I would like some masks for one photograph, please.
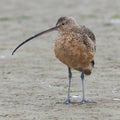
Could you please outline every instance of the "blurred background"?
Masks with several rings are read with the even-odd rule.
[[[103,0],[105,1],[97,0],[39,0],[0,0],[0,120],[62,120],[76,120],[80,119],[85,120],[119,120],[120,116],[120,70],[120,4],[120,0]],[[37,33],[55,25],[57,21],[61,16],[70,16],[74,17],[79,24],[84,25],[91,29],[96,36],[97,44],[97,49],[95,57],[95,67],[91,76],[86,77],[86,94],[88,98],[97,102],[97,104],[87,105],[77,105],[79,104],[72,105],[56,104],[56,102],[65,100],[67,92],[67,67],[56,59],[54,53],[54,41],[57,35],[57,32],[50,33],[39,37],[28,43],[22,47],[12,56],[11,54],[15,47],[29,37]],[[76,71],[73,71],[73,79],[71,91],[72,95],[79,95],[77,99],[81,98],[81,82],[79,77],[80,73]]]

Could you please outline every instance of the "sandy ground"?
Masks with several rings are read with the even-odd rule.
[[[120,52],[120,0],[70,0],[47,0],[0,0],[0,69],[0,120],[120,120]],[[14,56],[11,55],[12,50],[20,43],[27,38],[39,32],[55,25],[57,20],[60,16],[72,16],[76,19],[79,24],[83,24],[87,26],[93,30],[96,36],[97,42],[97,50],[95,58],[96,64],[94,69],[92,75],[85,78],[86,80],[86,95],[88,99],[97,102],[96,104],[90,104],[80,105],[79,102],[81,98],[81,86],[80,73],[73,70],[73,77],[71,90],[71,94],[72,100],[76,103],[67,105],[62,103],[66,97],[67,93],[67,67],[56,59],[53,51],[54,45],[54,40],[57,34],[56,32],[45,35],[35,39],[28,43],[18,50]],[[76,95],[80,95],[76,98],[74,96]]]

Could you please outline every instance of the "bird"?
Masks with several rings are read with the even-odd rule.
[[[85,75],[89,75],[91,74],[95,64],[94,58],[96,51],[96,38],[94,34],[89,28],[84,25],[79,25],[73,17],[70,17],[64,16],[59,18],[55,26],[37,34],[31,37],[24,41],[20,44],[13,50],[12,55],[16,52],[17,49],[27,42],[33,39],[34,38],[49,32],[56,31],[58,31],[58,34],[55,40],[54,50],[56,58],[60,60],[61,62],[67,66],[68,70],[68,83],[67,98],[65,99],[65,103],[67,104],[71,103],[71,99],[70,92],[72,76],[72,69],[77,71],[80,72],[81,83],[82,87],[82,98],[80,102],[82,104],[89,103],[90,101],[86,99],[85,94],[85,88],[84,81]]]

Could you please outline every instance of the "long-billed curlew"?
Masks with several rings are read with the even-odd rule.
[[[57,30],[59,34],[56,39],[55,43],[55,47],[54,49],[56,57],[63,63],[68,66],[68,78],[69,76],[68,85],[68,91],[67,98],[65,101],[65,103],[69,103],[71,102],[70,97],[70,87],[72,75],[71,68],[77,70],[81,72],[82,88],[82,98],[81,103],[85,103],[89,102],[85,99],[84,86],[84,74],[89,75],[91,74],[92,69],[94,66],[94,56],[96,49],[96,41],[95,36],[92,31],[84,26],[82,26],[78,25],[76,21],[73,18],[69,17],[63,17],[59,18],[56,24],[56,26],[45,31],[39,33],[33,36],[26,40],[17,47],[16,48],[12,53],[12,56],[16,50],[25,43],[42,34],[50,32],[54,30]]]

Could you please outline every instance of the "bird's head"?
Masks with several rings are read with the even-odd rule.
[[[78,25],[74,18],[70,17],[60,17],[57,22],[56,24],[57,28],[57,30],[61,33],[68,32],[74,27],[78,26]]]
[[[60,33],[70,32],[69,31],[73,29],[71,28],[78,26],[75,20],[73,19],[75,18],[69,17],[60,17],[57,22],[55,26],[46,30],[35,35],[31,37],[24,41],[16,47],[12,53],[12,56],[14,54],[16,50],[22,46],[22,45],[35,38],[46,33],[51,32],[56,30]]]

